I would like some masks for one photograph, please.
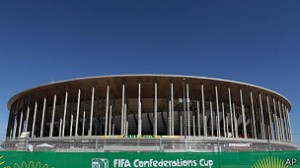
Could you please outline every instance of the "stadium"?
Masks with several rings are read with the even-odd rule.
[[[160,152],[201,151],[255,151],[278,150],[293,150],[298,148],[293,143],[289,112],[291,111],[291,104],[284,96],[269,89],[246,83],[222,79],[192,76],[170,75],[142,75],[121,75],[92,77],[75,79],[51,83],[26,90],[12,97],[8,102],[9,118],[7,129],[6,140],[1,146],[6,149],[29,150],[37,151],[44,149],[58,151],[156,151]]]

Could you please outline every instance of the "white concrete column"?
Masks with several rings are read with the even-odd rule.
[[[53,100],[53,104],[52,115],[50,129],[49,137],[52,137],[53,135],[54,124],[55,114],[56,106],[57,96],[55,93]]]
[[[174,93],[173,88],[173,83],[171,83],[171,135],[174,135],[174,94],[173,91]]]
[[[184,78],[183,81],[183,133],[185,138],[187,135],[187,115],[186,111],[187,113],[186,102],[186,83]]]
[[[157,102],[158,104],[157,99],[157,82],[155,82],[154,87],[154,123],[153,128],[154,126],[153,131],[153,135],[156,136],[157,136]]]
[[[126,128],[125,132],[125,136],[128,136],[128,121],[126,121],[126,123],[125,128]]]
[[[82,90],[78,89],[78,93],[77,104],[76,119],[75,130],[75,136],[78,136],[78,132],[79,120],[80,107],[81,99],[81,91]]]
[[[88,134],[89,132],[89,136],[92,136],[92,129],[93,119],[94,105],[94,101],[95,89],[93,86],[92,90],[91,103],[90,121],[90,125],[89,130]]]
[[[65,126],[66,114],[67,110],[68,98],[68,91],[66,91],[65,96],[64,111],[63,117],[62,132],[62,137],[64,137],[65,133]]]
[[[222,100],[222,116],[223,120],[222,118],[223,122],[223,136],[226,137],[227,137],[227,134],[226,131],[227,133],[226,128],[226,121],[225,117],[226,119],[225,114],[225,110],[224,103]]]
[[[250,99],[251,103],[250,101],[251,105],[252,116],[253,128],[254,138],[257,139],[256,124],[255,113],[254,109],[253,96],[252,91],[250,91]]]
[[[41,128],[40,133],[40,137],[43,137],[44,124],[45,116],[46,106],[47,100],[45,96],[44,98],[43,106],[42,115]]]
[[[288,139],[287,134],[288,133],[286,128],[288,127],[286,127],[287,123],[286,125],[285,111],[286,110],[284,105],[285,104],[281,103],[282,109],[282,116],[284,128],[285,141],[286,143]]]
[[[202,114],[203,124],[204,136],[207,137],[207,131],[206,122],[204,122],[205,116],[206,118],[205,105],[205,98],[204,91],[204,87],[205,86],[201,85],[201,97],[202,101],[201,99],[202,103]]]
[[[235,137],[234,127],[234,123],[233,119],[234,121],[233,116],[232,106],[231,97],[231,90],[229,86],[228,89],[228,94],[229,102],[230,114],[231,128],[231,136],[234,137]]]
[[[138,86],[138,137],[141,137],[142,131],[142,126],[141,111],[141,84],[139,81]]]
[[[127,105],[125,102],[124,107],[124,118],[123,122],[124,124],[123,129],[124,127],[123,133],[124,131],[124,136],[127,136],[126,132],[127,134],[127,129],[126,125],[127,121]]]
[[[124,127],[124,111],[125,97],[125,85],[123,82],[122,87],[122,95],[121,110],[121,136],[124,136],[124,131],[123,133]]]
[[[27,106],[26,117],[25,126],[24,131],[27,132],[28,130],[28,122],[29,118],[30,108],[31,107]]]
[[[34,111],[33,119],[32,128],[31,137],[35,137],[35,128],[36,116],[38,104],[36,100],[35,102]]]
[[[22,125],[23,121],[23,110],[20,114],[19,127],[18,132],[18,136],[19,138],[22,132],[22,127],[23,123]]]
[[[112,107],[110,104],[109,111],[109,122],[108,135],[111,136],[111,132],[112,118]]]
[[[83,114],[83,118],[82,131],[82,136],[86,135],[85,134],[85,122],[86,118],[86,114],[85,110]]]
[[[235,107],[235,105],[233,102],[233,111],[234,119],[235,133],[234,133],[236,138],[239,138],[238,132],[237,119]]]
[[[269,96],[267,96],[267,104],[268,112],[269,116],[268,114],[269,118],[269,124],[271,137],[268,138],[271,140],[275,139],[272,137],[274,134],[273,130],[274,132],[272,125],[272,116],[270,107],[270,103]]]
[[[183,134],[183,125],[182,116],[180,116],[180,136],[184,135]]]
[[[198,136],[201,136],[201,129],[200,126],[201,128],[200,119],[200,103],[201,102],[197,101],[197,122],[198,132]]]
[[[168,101],[168,135],[171,136],[172,134],[172,128],[171,127],[172,123],[170,122],[172,122],[171,115],[171,110],[172,106],[171,108],[172,104],[171,106],[171,101]]]
[[[107,89],[105,90],[107,90],[106,95],[106,105],[105,120],[105,130],[104,135],[107,136],[108,130],[108,120],[109,106],[109,95],[110,87],[111,86],[107,85]]]
[[[212,101],[208,102],[210,103],[210,111],[211,125],[211,136],[214,136],[214,133],[213,135],[214,131],[214,124],[213,120],[214,120],[212,108]]]
[[[12,138],[14,141],[16,137],[17,123],[17,118],[15,114],[14,115],[14,120],[13,133]]]
[[[73,114],[71,114],[71,118],[70,131],[70,136],[72,136],[73,130]]]
[[[62,119],[60,117],[59,126],[59,137],[63,136],[62,135]]]
[[[187,107],[187,116],[188,124],[187,122],[188,130],[188,136],[192,135],[191,134],[191,124],[190,109],[190,104],[189,89],[189,85],[187,82],[186,87],[186,95],[187,99],[186,97]]]
[[[284,137],[283,133],[284,133],[283,129],[282,118],[282,111],[280,102],[278,99],[278,104],[279,118],[279,123],[280,129],[279,127],[281,134],[281,140],[284,141]]]
[[[265,126],[264,119],[263,110],[262,97],[260,93],[259,95],[260,108],[261,120],[261,129],[262,139],[266,139],[266,135]]]
[[[274,123],[275,127],[275,136],[277,140],[281,140],[280,139],[279,133],[280,135],[279,130],[277,118],[277,115],[276,102],[274,98],[273,99],[273,105],[274,113],[274,117],[275,121],[274,119],[275,125]]]
[[[196,126],[195,121],[195,116],[193,114],[192,118],[193,122],[193,136],[196,136],[196,128],[195,130]]]
[[[246,122],[245,112],[244,108],[243,99],[243,93],[241,88],[240,91],[240,96],[241,108],[242,112],[243,124],[243,136],[246,140],[247,139],[247,135]]]
[[[226,137],[229,137],[229,125],[228,116],[226,116]]]
[[[220,137],[220,121],[219,108],[218,93],[218,89],[216,85],[215,87],[216,101],[216,107],[217,119],[216,123],[217,127],[217,137]]]
[[[289,126],[290,138],[290,143],[293,143],[292,130],[290,120],[290,116],[288,113],[287,117]]]
[[[290,127],[288,119],[289,112],[287,107],[285,105],[285,116],[287,127],[288,138],[288,142],[292,142],[289,140],[291,140],[291,136]]]

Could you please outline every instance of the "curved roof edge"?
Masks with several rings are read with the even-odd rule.
[[[24,93],[35,89],[53,85],[58,84],[65,83],[69,82],[82,80],[89,79],[104,78],[123,77],[137,77],[141,76],[158,77],[171,77],[190,78],[198,79],[211,80],[223,82],[226,82],[236,84],[244,85],[267,91],[279,96],[286,100],[289,103],[290,109],[291,112],[291,104],[289,100],[286,97],[279,93],[270,89],[256,85],[244,82],[237,81],[233,80],[218,78],[208,77],[202,76],[184,75],[164,74],[121,74],[119,75],[112,75],[96,76],[82,77],[71,79],[63,80],[55,82],[47,83],[49,84],[44,84],[34,87],[24,90],[10,98],[7,105],[8,109],[12,101],[18,97],[18,95],[20,95]]]

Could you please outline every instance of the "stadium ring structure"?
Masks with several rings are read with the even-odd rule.
[[[265,88],[245,83],[214,78],[174,75],[119,75],[82,78],[50,83],[24,91],[12,97],[8,102],[9,118],[7,129],[6,140],[2,145],[6,149],[27,149],[30,144],[37,151],[39,144],[46,144],[57,151],[88,151],[92,150],[103,151],[212,151],[269,150],[290,150],[298,148],[292,143],[292,136],[289,112],[291,108],[291,104],[284,96]]]

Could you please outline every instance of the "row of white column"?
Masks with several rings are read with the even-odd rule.
[[[266,100],[267,114],[263,104],[262,96],[259,92],[258,97],[257,109],[255,106],[252,90],[249,92],[250,100],[250,107],[248,107],[251,114],[248,114],[248,119],[246,117],[242,89],[239,90],[240,104],[242,119],[242,134],[239,136],[238,123],[238,117],[236,109],[236,102],[232,102],[231,87],[227,88],[228,96],[228,100],[229,112],[224,110],[226,109],[224,100],[219,103],[218,85],[214,87],[215,97],[215,111],[213,114],[213,100],[209,100],[209,108],[205,107],[205,102],[204,85],[201,85],[201,105],[199,100],[196,101],[196,115],[191,116],[191,106],[189,84],[184,82],[183,97],[183,111],[184,115],[180,117],[180,135],[191,136],[198,134],[198,136],[212,136],[221,137],[221,136],[237,138],[240,136],[247,138],[250,131],[254,139],[266,139],[289,142],[292,142],[292,135],[288,108],[281,102],[273,97],[273,110],[272,110],[269,96],[266,96]],[[31,131],[28,126],[29,122],[30,105],[28,105],[25,113],[16,105],[12,107],[8,129],[10,138],[13,139],[20,136],[21,132],[26,131],[31,132],[31,137],[35,137],[36,125],[36,120],[38,104],[35,100],[34,107]],[[113,116],[112,117],[113,107],[110,103],[110,86],[107,84],[106,91],[105,118],[104,135],[109,136],[114,134],[115,126],[112,122]],[[175,135],[174,126],[175,128],[174,101],[174,84],[170,82],[170,97],[168,101],[168,120],[167,133],[172,136]],[[127,105],[125,102],[125,97],[126,85],[122,83],[121,116],[120,134],[124,136],[128,135]],[[142,100],[141,84],[139,81],[137,100],[138,127],[137,136],[142,136]],[[63,115],[59,122],[59,136],[65,137],[66,125],[66,119],[68,100],[69,95],[67,90],[65,93]],[[157,124],[158,100],[158,87],[155,81],[154,88],[153,136],[157,136],[158,122]],[[91,89],[91,103],[88,136],[92,136],[93,117],[94,109],[95,86]],[[79,136],[78,133],[81,96],[81,91],[79,88],[77,98],[77,109],[75,117],[75,136]],[[52,113],[50,127],[49,137],[53,136],[56,109],[57,95],[54,93],[53,100]],[[42,115],[40,129],[40,138],[44,135],[45,116],[47,101],[45,96],[43,100]],[[83,113],[82,135],[84,135],[86,115],[85,110]],[[72,113],[71,117],[70,136],[73,136],[73,123],[74,117]],[[247,131],[247,119],[251,121],[251,130]],[[207,115],[206,109],[209,109],[210,115]],[[257,128],[260,130],[260,135],[258,135]],[[265,120],[269,122],[266,127]],[[208,129],[210,119],[210,131]],[[259,121],[259,128],[256,121]],[[201,114],[202,116],[202,126],[201,123]],[[203,129],[203,135],[201,132]],[[216,135],[214,134],[216,129]],[[221,125],[221,120],[223,124]]]

